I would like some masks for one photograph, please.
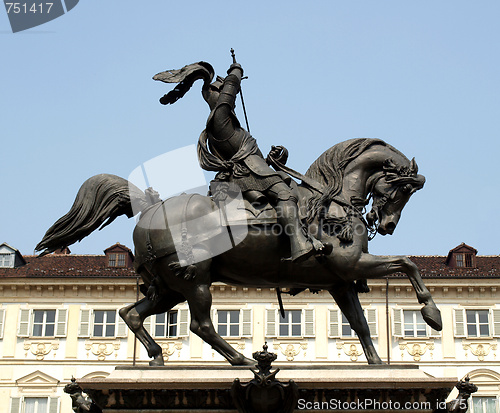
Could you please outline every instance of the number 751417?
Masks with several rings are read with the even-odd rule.
[[[30,13],[41,13],[39,14],[45,13],[49,14],[54,3],[33,3],[30,7],[25,3],[5,3],[7,10],[8,14],[12,13],[16,14],[23,13],[25,14]]]

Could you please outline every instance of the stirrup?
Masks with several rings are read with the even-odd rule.
[[[301,250],[292,255],[291,260],[294,263],[299,263],[305,261],[312,256],[316,254],[317,251],[316,251],[312,245],[311,243],[309,247]]]

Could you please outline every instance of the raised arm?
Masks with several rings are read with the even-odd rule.
[[[212,119],[211,131],[215,138],[219,140],[224,140],[230,138],[236,131],[236,130],[241,128],[239,122],[235,116],[233,110],[235,106],[236,97],[239,91],[242,77],[243,75],[243,70],[238,63],[233,63],[228,70],[228,75],[225,79],[217,103]]]

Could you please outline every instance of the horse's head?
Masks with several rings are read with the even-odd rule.
[[[374,225],[378,222],[377,230],[381,235],[392,234],[398,223],[403,209],[413,193],[422,188],[425,182],[425,177],[418,174],[418,166],[413,158],[409,166],[396,165],[392,159],[387,159],[384,164],[382,172],[378,174],[374,182],[372,192],[372,208],[371,212],[367,214],[367,220],[370,225]]]

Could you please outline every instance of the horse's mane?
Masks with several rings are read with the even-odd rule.
[[[400,152],[380,139],[364,138],[356,138],[338,144],[325,151],[309,168],[305,175],[313,179],[321,184],[325,188],[322,194],[311,198],[308,203],[308,222],[312,222],[316,217],[320,217],[323,209],[333,198],[341,192],[344,173],[346,166],[352,161],[374,145],[380,145],[391,148],[396,152],[404,157]]]

